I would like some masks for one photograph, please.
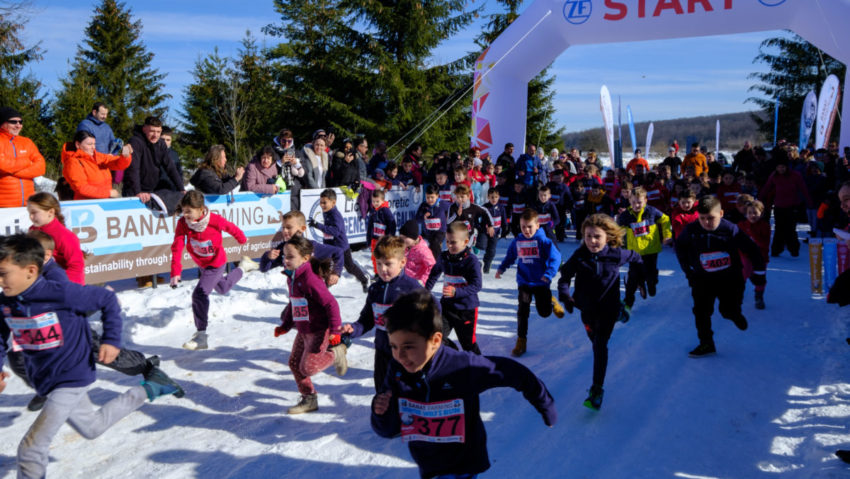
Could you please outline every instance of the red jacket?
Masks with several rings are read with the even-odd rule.
[[[788,170],[783,176],[775,172],[771,174],[766,183],[760,192],[759,199],[766,205],[772,204],[777,207],[782,208],[789,208],[798,206],[801,202],[801,198],[805,199],[807,206],[812,207],[812,202],[802,176],[796,171]]]
[[[35,193],[33,179],[45,173],[45,160],[34,143],[28,138],[20,136],[13,136],[5,130],[0,129],[0,207],[25,207],[27,198]]]
[[[175,238],[172,245],[171,277],[180,276],[182,269],[182,255],[185,244],[189,244],[189,254],[198,266],[202,268],[223,266],[227,260],[226,253],[222,247],[222,231],[226,232],[233,236],[241,245],[248,241],[243,232],[235,225],[217,214],[209,213],[210,217],[208,225],[204,231],[199,233],[190,229],[184,217],[179,220],[175,232]]]
[[[766,264],[769,260],[769,249],[771,234],[771,228],[769,222],[763,219],[761,219],[754,224],[747,220],[740,221],[737,225],[739,229],[749,236],[758,246],[763,258]]]
[[[36,230],[44,232],[53,238],[55,245],[53,255],[56,261],[65,271],[70,281],[81,285],[85,285],[85,262],[78,237],[55,218],[49,224],[39,227],[31,225],[30,230]]]
[[[313,272],[311,264],[307,261],[295,271],[292,276],[287,278],[290,301],[281,314],[282,325],[287,332],[294,326],[300,333],[320,333],[326,330],[330,329],[331,334],[340,334],[341,326],[341,317],[338,303],[333,295],[329,291],[323,280]]]
[[[109,198],[112,188],[112,176],[109,170],[118,171],[126,169],[131,163],[132,156],[125,157],[106,154],[95,151],[93,155],[89,155],[79,150],[75,151],[66,151],[63,145],[62,157],[63,175],[74,193],[74,200]]]
[[[653,185],[644,187],[647,194],[647,203],[652,206],[661,211],[667,213],[670,211],[669,206],[669,191],[659,182]]]
[[[737,196],[741,194],[741,187],[739,183],[733,182],[732,186],[728,186],[723,183],[717,186],[716,195],[721,202],[721,206],[724,211],[730,211],[736,207]]]
[[[691,210],[687,212],[683,211],[678,205],[673,210],[671,216],[671,221],[673,232],[673,237],[677,238],[687,225],[698,220],[697,206],[699,202],[695,202]]]

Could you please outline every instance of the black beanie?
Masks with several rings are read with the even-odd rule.
[[[4,123],[13,118],[22,118],[22,115],[18,111],[11,107],[2,107],[0,110],[0,124]]]
[[[412,239],[417,239],[419,236],[419,226],[417,220],[411,219],[405,223],[399,230],[399,234]]]

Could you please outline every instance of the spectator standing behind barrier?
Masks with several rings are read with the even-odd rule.
[[[0,111],[0,207],[21,207],[26,206],[26,199],[35,192],[33,179],[45,173],[45,160],[34,143],[28,138],[19,136],[23,126],[22,115],[12,107],[2,107]]]
[[[105,154],[113,154],[113,144],[116,140],[112,129],[106,122],[109,111],[108,107],[102,102],[96,102],[93,106],[90,114],[78,124],[77,131],[86,131],[92,134],[96,141],[96,151]]]
[[[228,175],[226,167],[227,159],[224,145],[213,145],[207,153],[203,161],[190,180],[190,182],[196,189],[205,194],[216,195],[220,195],[228,193],[238,187],[244,175],[245,169],[242,167],[237,167],[234,175]]]
[[[161,137],[165,143],[168,148],[168,153],[169,157],[174,164],[181,178],[183,178],[183,171],[179,156],[176,151],[172,148],[173,134],[173,130],[167,126],[163,126]]]
[[[266,195],[272,195],[278,193],[280,188],[276,183],[278,179],[278,166],[279,158],[272,146],[266,146],[257,152],[255,156],[246,168],[242,184],[242,189],[248,191]]]
[[[132,161],[130,165],[125,171],[123,182],[123,197],[138,197],[146,206],[151,206],[151,193],[154,193],[162,199],[169,215],[174,213],[184,191],[183,181],[168,154],[168,148],[165,141],[161,139],[162,123],[158,117],[151,116],[146,118],[144,124],[135,128],[134,134],[129,143],[132,147]]]
[[[120,192],[113,188],[111,171],[122,171],[130,165],[132,158],[132,147],[126,144],[122,149],[122,156],[106,154],[97,150],[96,136],[86,130],[77,130],[73,142],[66,143],[63,147],[62,156],[63,176],[74,193],[73,200],[90,199],[115,198],[121,197]]]
[[[280,130],[278,136],[274,138],[272,146],[279,159],[277,163],[279,174],[285,183],[290,192],[291,210],[296,211],[300,209],[300,189],[306,184],[305,171],[297,155],[297,151],[295,147],[293,135],[289,129],[284,128]]]
[[[312,143],[304,146],[301,151],[301,163],[304,169],[304,178],[306,181],[305,187],[309,189],[317,189],[324,188],[326,183],[326,177],[329,166],[328,155],[326,149],[326,141],[324,136],[316,135],[313,139]]]

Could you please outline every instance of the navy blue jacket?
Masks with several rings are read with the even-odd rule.
[[[52,258],[42,266],[41,276],[50,281],[65,282],[70,282],[64,269],[58,264],[54,258]]]
[[[313,256],[321,260],[327,259],[331,259],[333,271],[336,275],[341,275],[344,262],[344,250],[337,247],[311,240],[314,248]],[[274,268],[283,266],[283,249],[287,243],[284,241],[274,248],[280,251],[280,255],[275,260],[269,259],[269,252],[264,253],[260,260],[259,271],[266,272]]]
[[[494,239],[500,237],[502,229],[508,227],[508,219],[509,215],[506,207],[499,203],[496,205],[492,205],[489,201],[483,205],[491,217],[495,231]]]
[[[557,205],[559,211],[562,212],[572,207],[573,201],[569,186],[565,183],[559,183],[551,180],[547,185],[551,193],[551,201]]]
[[[561,220],[556,204],[551,201],[547,201],[545,204],[538,201],[535,201],[529,206],[539,213],[538,222],[547,234],[551,234],[555,227],[559,225]]]
[[[450,298],[445,296],[440,299],[444,308],[449,307],[459,311],[473,310],[479,306],[478,294],[482,287],[482,276],[480,262],[468,247],[457,254],[451,254],[446,250],[441,253],[440,258],[432,269],[426,283],[425,288],[430,291],[441,275],[445,274],[444,284],[450,284],[456,288],[454,296]]]
[[[766,265],[758,247],[747,234],[742,231],[734,224],[726,220],[721,220],[717,229],[713,231],[706,231],[698,221],[688,224],[676,239],[675,246],[676,254],[681,267],[688,279],[712,279],[712,281],[723,281],[724,277],[732,276],[737,279],[741,277],[742,271],[742,264],[739,251],[748,257],[752,263],[754,271],[765,271]]]
[[[508,197],[508,213],[513,219],[512,221],[519,222],[519,217],[526,208],[530,207],[529,204],[532,200],[526,191],[522,191],[517,193],[514,189]]]
[[[450,179],[443,185],[437,185],[439,189],[439,199],[446,202],[450,204],[453,200],[452,196],[453,192],[453,183]]]
[[[634,251],[606,246],[598,253],[591,253],[583,243],[560,268],[561,277],[558,282],[558,289],[559,295],[574,298],[576,302],[576,307],[584,312],[605,311],[619,312],[620,306],[620,267],[628,263],[641,266],[631,269],[632,274],[637,274],[638,283],[642,283],[642,257]],[[570,294],[570,282],[575,276],[575,285],[574,294]]]
[[[324,233],[324,244],[340,248],[343,252],[351,248],[347,239],[346,226],[342,215],[335,206],[329,212],[323,212],[323,224],[315,223],[314,227]]]
[[[473,231],[477,231],[479,235],[487,235],[487,227],[492,226],[492,220],[487,210],[475,204],[471,204],[463,209],[458,216],[458,205],[454,202],[449,209],[448,223],[450,224],[455,221],[460,221],[466,223],[472,239]]]
[[[39,395],[46,396],[56,388],[86,387],[95,381],[95,361],[92,355],[92,341],[86,312],[98,310],[102,311],[103,334],[102,343],[120,348],[122,323],[119,304],[114,293],[104,288],[93,286],[84,286],[69,282],[49,281],[40,276],[27,290],[15,297],[0,296],[0,309],[5,320],[0,332],[4,343],[9,343],[11,318],[32,318],[41,315],[42,329],[33,329],[19,321],[15,321],[21,328],[19,337],[35,340],[17,342],[29,344],[22,350],[26,360],[27,374]],[[0,365],[5,358],[6,348],[0,347]]]
[[[432,206],[423,201],[418,210],[415,217],[419,224],[423,237],[429,236],[439,232],[445,233],[446,229],[449,209],[452,203],[438,198],[434,205]],[[425,214],[431,214],[426,222]],[[439,220],[439,228],[437,223]]]
[[[366,225],[367,243],[370,244],[373,239],[377,240],[382,236],[395,236],[397,227],[394,214],[391,211],[386,201],[382,206],[376,210],[370,207],[367,217]],[[382,225],[384,231],[382,235],[377,235],[375,229],[375,225]]]
[[[354,330],[350,335],[351,339],[360,337],[376,326],[375,341],[375,349],[391,356],[391,350],[389,344],[388,335],[385,329],[382,315],[399,297],[422,288],[421,284],[416,280],[408,276],[402,271],[397,277],[387,282],[380,279],[370,286],[364,306],[357,321],[351,324]]]
[[[490,467],[486,443],[486,432],[480,416],[479,394],[494,387],[511,387],[522,393],[526,400],[542,415],[544,423],[550,426],[556,424],[557,416],[554,400],[544,384],[526,367],[512,359],[482,355],[440,347],[422,371],[413,374],[406,372],[398,362],[392,359],[382,390],[393,392],[389,409],[381,416],[372,412],[371,419],[372,428],[380,436],[390,438],[400,434],[407,440],[411,455],[419,467],[421,477],[426,478],[446,474],[480,474]],[[430,404],[432,411],[436,410],[434,403],[447,403],[443,417],[429,421],[415,414],[418,404]],[[441,436],[445,442],[433,442],[434,436]]]
[[[549,286],[557,273],[561,263],[561,256],[560,252],[554,243],[546,237],[541,227],[530,239],[520,234],[512,241],[508,248],[504,259],[497,270],[503,274],[519,257],[517,277],[517,283],[521,286]],[[548,283],[541,280],[544,276],[550,281]]]

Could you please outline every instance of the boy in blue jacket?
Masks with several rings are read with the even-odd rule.
[[[445,274],[444,285],[440,302],[443,316],[443,336],[447,337],[453,328],[463,349],[481,355],[476,339],[479,300],[478,295],[482,286],[481,266],[477,257],[468,246],[470,241],[469,232],[465,224],[458,220],[449,225],[447,233],[447,250],[442,253],[440,259],[432,269],[425,288],[430,291],[441,275]]]
[[[492,220],[493,224],[493,236],[485,235],[485,252],[483,260],[483,273],[488,275],[492,261],[495,257],[497,246],[499,239],[505,236],[503,233],[508,227],[508,218],[507,209],[501,202],[500,194],[497,188],[489,188],[487,196],[488,201],[484,205]]]
[[[442,251],[442,245],[445,239],[449,209],[452,203],[451,199],[447,200],[440,198],[440,191],[438,185],[431,184],[426,187],[425,194],[425,199],[418,209],[415,218],[419,222],[422,233],[422,237],[426,240],[435,259],[439,261],[439,257]]]
[[[490,468],[486,444],[486,433],[480,415],[479,394],[494,387],[510,387],[520,391],[528,402],[541,414],[544,424],[551,427],[558,421],[554,400],[544,384],[526,367],[508,358],[483,356],[442,347],[442,323],[435,299],[423,289],[402,297],[386,312],[387,328],[393,353],[388,376],[372,403],[371,425],[379,436],[390,438],[400,434],[407,444],[422,478],[446,477],[473,478]]]
[[[752,263],[754,271],[750,278],[754,286],[764,285],[766,264],[757,245],[734,224],[724,219],[720,201],[715,196],[704,196],[697,207],[698,221],[688,224],[676,239],[675,248],[678,260],[691,288],[694,302],[693,313],[700,343],[689,355],[696,358],[716,353],[711,324],[711,317],[714,310],[714,301],[718,300],[718,310],[723,317],[732,321],[741,330],[747,330],[748,324],[741,311],[745,285],[741,255],[747,256]]]
[[[397,227],[395,217],[389,207],[389,203],[385,199],[385,192],[381,189],[377,189],[373,191],[371,199],[371,206],[367,214],[366,225],[367,244],[369,244],[373,253],[372,258],[373,266],[377,275],[377,270],[376,259],[374,255],[374,249],[377,242],[382,236],[395,236]]]
[[[495,278],[500,279],[502,274],[519,258],[517,280],[519,290],[517,316],[518,326],[517,330],[518,336],[516,344],[511,354],[517,358],[526,352],[528,323],[532,298],[535,300],[537,311],[541,317],[547,317],[554,311],[555,315],[560,318],[565,314],[563,308],[551,293],[550,285],[556,274],[561,263],[561,256],[557,247],[542,231],[538,222],[538,214],[535,210],[527,208],[520,217],[520,235],[515,238],[509,246],[505,257],[498,269]]]
[[[326,189],[320,195],[319,205],[323,213],[323,223],[318,223],[312,218],[309,219],[308,224],[322,232],[324,244],[336,247],[343,251],[345,270],[354,276],[361,283],[364,293],[368,291],[369,280],[367,276],[353,260],[351,251],[346,232],[347,228],[341,213],[336,207],[337,196],[333,189]]]
[[[623,322],[628,321],[628,310],[620,299],[620,267],[626,264],[634,265],[636,274],[641,271],[642,259],[636,252],[622,249],[624,230],[609,216],[605,213],[589,215],[581,226],[583,243],[561,267],[561,276],[558,282],[559,297],[570,314],[576,306],[581,312],[581,320],[593,347],[593,382],[584,405],[598,411],[602,403],[604,382],[608,359],[608,343],[617,319]],[[575,276],[575,292],[570,294],[570,284]]]
[[[261,256],[259,267],[259,272],[266,272],[274,268],[283,266],[283,250],[287,242],[294,236],[303,236],[307,228],[306,218],[301,211],[293,210],[284,214],[281,230],[282,242]],[[329,287],[337,283],[341,274],[344,263],[344,251],[338,247],[316,242],[311,240],[314,248],[314,256],[320,260],[329,259],[332,263],[332,271],[327,281]]]
[[[406,248],[403,238],[392,236],[383,236],[376,244],[374,250],[378,279],[370,286],[365,303],[356,322],[342,325],[343,340],[347,344],[353,339],[364,335],[375,327],[375,338],[374,377],[376,392],[383,383],[392,354],[385,326],[384,315],[387,309],[402,295],[422,288],[421,283],[403,273],[406,262],[405,253]]]
[[[0,238],[0,285],[3,293],[0,299],[0,307],[4,320],[0,333],[4,343],[25,354],[27,374],[39,395],[48,397],[46,403],[19,446],[17,458],[18,477],[41,478],[46,476],[50,443],[66,421],[85,438],[92,439],[100,435],[113,424],[138,408],[148,399],[152,401],[159,396],[176,393],[178,389],[169,384],[161,384],[152,379],[130,389],[99,408],[95,410],[86,392],[95,379],[95,364],[92,358],[92,346],[89,326],[85,316],[87,311],[100,310],[102,314],[103,333],[98,360],[106,364],[113,362],[120,350],[122,321],[115,293],[104,288],[45,280],[40,274],[45,254],[39,241],[21,234]],[[5,389],[8,373],[2,372],[0,376],[0,393]],[[5,358],[6,347],[0,347],[0,361]]]

